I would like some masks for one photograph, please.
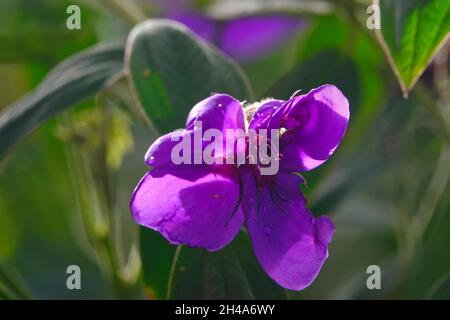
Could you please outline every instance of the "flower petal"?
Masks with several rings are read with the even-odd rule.
[[[191,128],[195,121],[201,121],[203,130],[213,128],[223,131],[226,129],[245,129],[244,113],[240,102],[231,96],[226,94],[214,94],[209,97],[201,101],[194,106],[188,116],[186,127]]]
[[[208,141],[200,141],[201,148],[195,149],[194,138],[194,131],[198,130],[201,139],[207,129],[215,129],[219,130],[223,137],[222,150],[218,149],[215,155],[218,158],[225,157],[226,144],[234,145],[238,137],[234,134],[227,136],[225,131],[228,129],[236,130],[241,128],[244,133],[245,125],[243,110],[239,101],[228,95],[224,94],[214,94],[195,105],[189,114],[186,127],[187,129],[175,131],[162,136],[155,141],[149,148],[145,156],[145,160],[147,164],[154,167],[171,161],[171,153],[174,147],[183,139],[189,139],[189,143],[191,151],[189,156],[190,163],[194,163],[194,153],[203,153],[204,148],[212,142]],[[194,127],[195,121],[201,121],[201,128]],[[216,145],[219,149],[220,144]]]
[[[245,216],[247,217],[256,215],[258,210],[259,204],[259,194],[257,188],[255,176],[255,168],[251,165],[243,165],[239,167],[239,173],[241,178],[242,184],[242,192],[243,196],[242,203],[242,208]]]
[[[199,14],[187,11],[178,11],[168,17],[183,24],[199,36],[219,47],[223,51],[232,57],[239,60],[246,60],[263,56],[269,53],[290,39],[294,37],[299,30],[304,29],[307,24],[305,20],[297,17],[286,15],[265,15],[240,17],[226,21],[218,21]]]
[[[160,166],[147,173],[134,191],[130,206],[135,221],[139,224],[159,232],[169,241],[174,244],[183,244],[193,247],[203,247],[210,251],[218,250],[227,245],[239,231],[244,221],[244,217],[239,205],[240,199],[240,192],[239,181],[236,170],[230,166],[193,166],[182,165],[178,166]]]
[[[301,171],[308,171],[320,165],[324,162],[331,156],[343,137],[347,127],[349,119],[349,104],[347,99],[338,88],[332,85],[324,85],[303,96],[296,97],[287,102],[291,107],[286,117],[285,124],[287,131],[282,136],[280,140],[280,148],[281,154],[280,169],[286,172]]]
[[[299,184],[304,180],[299,176],[283,173],[279,173],[274,184],[265,188],[261,195],[258,214],[247,216],[246,224],[258,260],[268,275],[281,286],[293,290],[301,290],[310,285],[316,277],[328,255],[327,247],[334,232],[334,226],[330,219],[324,216],[315,219],[306,207],[306,202],[299,189]]]
[[[233,160],[237,154],[245,153],[245,143],[237,144],[237,141],[245,136],[245,122],[243,109],[240,102],[231,96],[224,94],[215,94],[195,105],[189,114],[186,127],[189,129],[197,129],[196,124],[201,123],[201,129],[204,133],[210,129],[218,130],[222,136],[222,145],[219,141],[214,141],[215,149],[214,158],[219,159],[224,159],[229,158]],[[212,142],[203,140],[203,147]]]
[[[297,32],[306,26],[305,20],[293,16],[285,15],[262,15],[256,16],[240,17],[225,23],[222,29],[219,40],[218,45],[221,49],[232,57],[238,60],[248,60],[256,57],[260,57],[269,53],[296,35]]]
[[[176,130],[178,131],[171,132],[160,137],[151,145],[146,153],[144,158],[146,163],[151,166],[154,167],[165,164],[171,162],[171,157],[172,149],[183,139],[189,139],[192,141],[193,130]]]
[[[264,129],[278,129],[280,126],[280,122],[282,113],[280,108],[284,102],[283,100],[278,100],[272,99],[265,102],[260,105],[253,115],[248,128],[255,130]]]
[[[184,11],[178,11],[174,13],[168,15],[168,18],[176,21],[183,24],[187,27],[192,31],[205,40],[210,42],[214,41],[216,34],[216,23],[212,20],[203,15],[192,12],[186,10]]]

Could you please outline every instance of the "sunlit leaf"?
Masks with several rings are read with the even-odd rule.
[[[407,95],[431,61],[440,48],[447,40],[450,33],[450,2],[447,0],[410,0],[406,1],[396,0],[375,0],[374,3],[380,6],[381,14],[381,30],[377,31],[378,38],[383,48],[391,66],[400,83],[400,85],[405,96]]]

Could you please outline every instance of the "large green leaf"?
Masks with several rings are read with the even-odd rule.
[[[9,107],[0,115],[0,158],[16,143],[24,136],[50,117],[63,110],[78,103],[102,89],[109,81],[120,73],[123,69],[124,44],[115,43],[96,46],[70,58],[56,67],[35,91]]]
[[[447,0],[375,0],[374,3],[380,6],[381,12],[381,29],[377,34],[390,64],[399,81],[404,95],[407,96],[410,91],[442,45],[446,42],[450,33],[450,2]]]
[[[239,99],[250,99],[250,90],[244,75],[236,64],[224,56],[213,47],[201,40],[180,24],[166,20],[150,20],[137,26],[130,34],[126,50],[126,65],[131,81],[139,99],[140,103],[151,121],[160,132],[165,132],[184,126],[187,114],[194,105],[214,92],[221,92],[230,94]]]
[[[180,247],[176,259],[173,258],[175,251],[175,246],[169,244],[156,232],[146,229],[141,229],[141,248],[143,260],[144,277],[146,285],[151,290],[151,295],[157,298],[164,298],[168,296],[172,299],[286,299],[286,292],[267,276],[260,266],[255,257],[247,234],[243,231],[236,237],[230,245],[220,251],[212,253],[202,249],[196,249],[185,247]],[[169,275],[172,268],[172,276]]]

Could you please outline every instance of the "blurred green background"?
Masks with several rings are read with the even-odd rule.
[[[439,62],[431,63],[409,97],[405,99],[377,41],[369,29],[355,27],[355,19],[364,22],[369,1],[334,1],[335,5],[330,12],[318,15],[304,14],[309,24],[267,55],[240,63],[250,80],[257,98],[271,96],[285,100],[298,89],[306,91],[325,83],[335,83],[350,99],[351,117],[349,131],[332,159],[318,169],[304,174],[308,184],[304,189],[313,213],[330,215],[336,225],[336,234],[329,248],[330,256],[316,281],[301,293],[286,293],[290,298],[313,299],[421,299],[450,299],[450,188],[448,182],[450,174],[450,145],[440,121],[448,122],[450,113],[448,56],[448,44],[439,52]],[[107,299],[117,297],[90,243],[84,227],[73,179],[73,156],[70,145],[76,143],[90,152],[97,149],[98,119],[97,97],[85,101],[80,105],[53,118],[24,139],[0,163],[0,266],[5,278],[12,279],[20,289],[19,298]],[[0,109],[7,107],[37,86],[52,68],[65,58],[94,44],[114,39],[125,39],[132,26],[129,17],[110,1],[20,0],[1,0],[0,8]],[[147,169],[143,159],[144,153],[157,135],[126,106],[134,103],[125,84],[114,89],[120,100],[112,107],[111,148],[107,154],[114,200],[114,218],[118,225],[113,234],[120,244],[119,260],[125,261],[132,247],[139,243],[138,228],[131,219],[128,204],[132,190]],[[146,257],[167,254],[162,248],[160,252],[141,253],[144,261],[143,285],[138,285],[139,297],[163,298],[151,284],[154,278],[166,279],[167,267],[159,274],[147,275]],[[75,3],[82,7],[82,30],[69,30],[65,27],[67,6]],[[66,268],[74,263],[82,269],[82,290],[68,290]],[[367,266],[380,265],[382,273],[382,290],[367,290]],[[161,7],[152,1],[134,1],[145,17],[161,16]],[[142,230],[143,237],[165,245],[158,235]],[[194,1],[191,5],[201,11],[214,1]],[[427,222],[417,227],[416,216],[427,217],[418,221]],[[436,109],[445,116],[435,117]]]

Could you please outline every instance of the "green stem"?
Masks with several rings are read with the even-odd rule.
[[[449,271],[445,273],[431,286],[431,287],[425,296],[425,299],[428,300],[433,299],[434,296],[438,291],[450,278],[450,271]]]
[[[89,241],[91,245],[98,257],[102,269],[110,279],[114,288],[118,298],[132,298],[138,296],[136,283],[137,279],[127,279],[122,274],[122,269],[112,231],[113,227],[113,219],[111,210],[112,205],[107,203],[109,198],[105,193],[106,191],[103,187],[107,182],[98,183],[93,177],[92,164],[95,160],[91,158],[92,154],[86,150],[83,150],[83,146],[69,144],[67,151],[67,161],[72,180],[84,225]]]
[[[29,294],[25,290],[22,286],[17,279],[13,279],[0,264],[0,296],[2,296],[6,299],[21,299],[26,300],[31,298]]]
[[[0,280],[0,300],[15,300],[19,298],[9,290],[6,285],[4,285]]]
[[[432,98],[427,89],[421,82],[417,83],[414,91],[413,92],[418,99],[428,110],[435,120],[439,127],[444,137],[449,144],[450,142],[450,126],[446,118],[433,97]]]
[[[166,300],[169,300],[171,296],[172,292],[173,281],[177,263],[182,247],[180,244],[178,247],[177,245],[176,251],[175,251],[169,275],[167,289]]]
[[[446,143],[442,147],[441,153],[437,162],[435,171],[424,197],[423,197],[416,217],[414,221],[414,228],[417,238],[422,237],[430,223],[442,197],[445,192],[447,184],[450,179],[450,144]]]

